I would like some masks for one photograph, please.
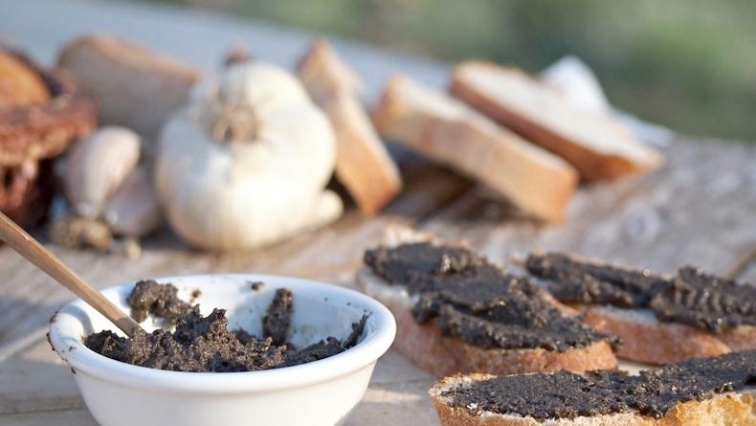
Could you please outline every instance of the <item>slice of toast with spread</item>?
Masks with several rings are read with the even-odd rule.
[[[496,374],[566,370],[575,371],[615,368],[618,363],[612,349],[618,340],[587,326],[568,309],[561,306],[526,278],[509,275],[466,247],[433,241],[432,236],[414,233],[405,229],[390,228],[384,245],[364,253],[366,266],[358,274],[358,281],[363,291],[387,305],[395,316],[398,324],[395,347],[422,368],[439,377],[459,373],[482,372]]]
[[[580,374],[568,372],[542,373],[502,376],[478,374],[447,377],[436,383],[429,393],[443,426],[726,426],[751,426],[756,424],[756,351],[747,351],[711,358],[691,360],[641,372],[635,376],[621,371],[597,371]]]
[[[731,280],[707,274],[698,269],[687,267],[680,269],[676,276],[666,276],[646,270],[637,270],[578,258],[574,256],[557,253],[531,253],[524,264],[528,273],[540,280],[556,299],[582,312],[588,324],[622,338],[624,343],[617,353],[619,357],[643,363],[661,364],[695,358],[713,356],[740,350],[756,349],[756,287],[737,283]]]
[[[581,177],[585,180],[611,179],[652,169],[661,165],[664,159],[660,153],[639,141],[619,122],[605,114],[585,111],[569,102],[560,94],[517,69],[502,67],[491,63],[472,61],[457,65],[452,74],[451,93],[527,139],[562,157],[579,170]]]
[[[298,65],[298,75],[313,99],[327,114],[335,132],[337,144],[336,176],[348,191],[363,214],[369,216],[375,214],[402,190],[402,180],[397,166],[377,134],[367,113],[360,103],[359,94],[364,85],[361,79],[336,53],[327,41],[320,40],[313,43]]]

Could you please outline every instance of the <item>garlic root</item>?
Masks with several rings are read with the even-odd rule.
[[[53,219],[49,228],[49,236],[53,243],[65,248],[76,249],[84,247],[91,247],[101,251],[108,251],[113,243],[113,236],[108,226],[103,222],[97,220],[78,217],[66,216]]]

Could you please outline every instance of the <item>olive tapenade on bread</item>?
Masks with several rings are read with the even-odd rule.
[[[436,383],[429,393],[443,426],[636,426],[710,426],[714,425],[749,426],[756,424],[756,350],[728,354],[717,357],[691,360],[643,371],[634,376],[622,371],[595,371],[579,374],[568,372],[541,373],[500,376],[478,374],[447,377]]]
[[[691,267],[681,268],[675,276],[666,276],[645,270],[638,270],[579,259],[573,256],[557,253],[532,253],[525,262],[526,271],[541,281],[556,299],[582,311],[588,324],[622,338],[624,342],[618,353],[620,357],[644,363],[660,364],[723,354],[739,350],[756,349],[756,287],[708,274]]]
[[[498,374],[559,370],[580,371],[615,368],[617,364],[612,348],[619,340],[589,327],[526,278],[509,275],[480,255],[462,246],[431,242],[431,238],[396,229],[390,229],[392,243],[367,251],[364,257],[366,266],[358,275],[358,280],[366,293],[380,300],[392,310],[398,323],[395,345],[404,354],[421,367],[435,375],[441,376],[463,372],[484,372]]]

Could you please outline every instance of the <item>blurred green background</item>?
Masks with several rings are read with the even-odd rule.
[[[612,103],[641,117],[686,133],[756,141],[756,1],[748,0],[515,0],[509,1],[403,0],[150,0],[208,8],[240,16],[270,21],[324,34],[362,40],[395,50],[453,62],[469,58],[486,58],[536,72],[566,54],[576,54],[595,70]]]

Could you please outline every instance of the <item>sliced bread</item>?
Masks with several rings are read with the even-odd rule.
[[[335,131],[337,144],[336,177],[346,188],[363,214],[372,215],[376,213],[402,190],[402,181],[397,167],[375,130],[359,100],[359,94],[364,84],[360,78],[335,52],[326,40],[319,40],[314,43],[299,63],[298,74],[313,99],[327,114]]]
[[[128,126],[151,142],[157,138],[162,125],[170,115],[187,102],[193,86],[200,76],[200,70],[191,65],[153,51],[135,43],[109,35],[99,34],[79,37],[64,47],[58,58],[58,65],[74,75],[84,91],[95,98],[101,123]],[[148,155],[154,155],[154,143],[146,145]]]
[[[558,349],[535,345],[524,347],[513,346],[508,348],[497,347],[506,345],[471,343],[470,339],[448,333],[452,329],[442,315],[422,321],[418,321],[418,307],[421,300],[433,300],[433,291],[417,292],[402,283],[390,282],[370,267],[366,267],[358,272],[357,281],[365,293],[381,301],[392,311],[397,321],[397,334],[394,345],[402,353],[419,366],[437,377],[464,372],[483,372],[497,374],[566,370],[573,371],[614,368],[618,365],[612,349],[613,341],[607,336],[601,336],[588,329],[584,331],[591,337],[572,347],[566,338]],[[383,247],[399,247],[404,244],[423,243],[443,245],[430,235],[413,233],[405,228],[390,227]],[[551,300],[547,295],[537,292],[528,296],[538,299],[532,306],[541,311],[547,311],[559,322],[579,324],[579,319],[570,317],[568,313],[557,314]],[[538,329],[521,326],[518,330],[534,339],[538,339]],[[507,278],[503,272],[494,272],[491,281],[499,281]],[[454,258],[442,255],[438,262],[455,262]],[[495,303],[511,303],[505,298],[498,298]],[[476,324],[499,327],[482,321]],[[515,301],[511,301],[514,313],[517,309]],[[468,320],[463,315],[452,320]],[[545,327],[544,334],[552,331]],[[410,274],[421,274],[410,270]]]
[[[611,179],[656,168],[662,164],[663,158],[660,153],[639,141],[622,125],[610,116],[601,113],[585,111],[567,101],[562,95],[515,68],[507,68],[484,62],[473,61],[463,63],[454,69],[450,89],[453,94],[525,138],[562,157],[579,170],[581,177],[586,180]]]
[[[433,160],[449,166],[464,174],[480,181],[511,201],[522,210],[546,221],[561,221],[564,217],[568,203],[576,187],[578,179],[577,172],[563,160],[507,131],[465,105],[443,93],[424,86],[407,78],[398,76],[390,79],[373,113],[373,120],[380,134],[397,141]]]
[[[326,102],[337,93],[345,93],[355,98],[360,98],[365,91],[365,84],[361,77],[339,56],[329,42],[323,38],[312,43],[297,64],[297,72],[300,79],[306,87],[311,97],[318,103]]]

